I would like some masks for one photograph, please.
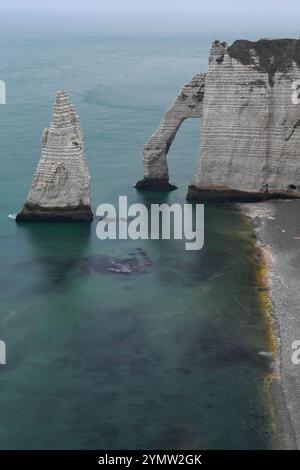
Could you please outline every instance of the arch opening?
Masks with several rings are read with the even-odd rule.
[[[184,86],[174,103],[170,106],[164,115],[157,130],[149,139],[144,147],[143,162],[144,178],[136,183],[136,188],[140,190],[170,191],[178,188],[169,182],[169,172],[167,158],[168,153],[180,127],[185,120],[189,118],[198,118],[202,117],[202,112],[205,83],[205,74],[198,74],[193,77],[191,81]]]

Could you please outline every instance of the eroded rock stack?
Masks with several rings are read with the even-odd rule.
[[[22,222],[57,221],[68,222],[90,222],[94,219],[91,208],[90,187],[90,177],[85,158],[85,152],[82,132],[78,116],[65,91],[58,91],[53,113],[53,119],[49,129],[45,129],[42,139],[42,155],[33,179],[32,186],[23,209],[17,216],[17,221]]]
[[[233,43],[230,47],[225,43],[215,42],[212,47],[205,82],[205,94],[203,104],[203,122],[200,153],[197,172],[188,191],[188,198],[200,200],[252,200],[272,198],[300,197],[300,104],[293,103],[292,96],[296,81],[300,79],[300,40],[289,39],[263,40],[255,42],[240,40]]]
[[[181,124],[187,118],[200,117],[202,114],[202,104],[204,93],[204,74],[198,74],[193,77],[191,81],[184,86],[179,95],[175,101],[166,112],[156,132],[149,139],[144,148],[143,164],[144,178],[136,184],[136,189],[157,190],[169,190],[176,189],[176,186],[169,183],[169,176],[167,160],[166,156]]]

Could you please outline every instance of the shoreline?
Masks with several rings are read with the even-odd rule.
[[[266,291],[262,293],[265,313],[271,317],[270,326],[270,347],[274,360],[273,364],[274,370],[271,381],[270,392],[274,401],[275,420],[277,439],[276,448],[285,449],[300,449],[300,365],[296,366],[292,362],[292,342],[300,338],[300,318],[297,314],[300,307],[300,289],[298,285],[300,277],[300,201],[266,201],[268,202],[239,204],[239,207],[244,215],[251,219],[256,237],[256,244],[261,260],[261,280],[267,287]],[[271,344],[274,337],[275,347]]]

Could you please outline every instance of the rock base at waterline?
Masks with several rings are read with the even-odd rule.
[[[178,188],[174,185],[169,183],[168,179],[152,179],[144,178],[136,183],[135,188],[139,190],[152,191],[172,191],[177,189]]]
[[[296,190],[276,191],[266,191],[256,192],[237,190],[225,187],[221,188],[199,188],[191,184],[188,189],[187,200],[203,202],[249,202],[264,201],[270,199],[296,199],[300,198],[300,192]]]
[[[62,208],[47,208],[35,206],[30,206],[26,203],[21,212],[16,216],[16,222],[84,222],[89,223],[93,221],[93,214],[89,206],[72,207]]]

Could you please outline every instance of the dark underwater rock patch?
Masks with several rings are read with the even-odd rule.
[[[81,267],[81,274],[86,275],[94,273],[103,274],[109,274],[123,276],[129,276],[135,274],[139,274],[144,272],[145,268],[152,266],[153,262],[145,251],[137,247],[135,251],[130,253],[127,258],[121,258],[104,255],[97,255],[86,257],[83,260]]]

